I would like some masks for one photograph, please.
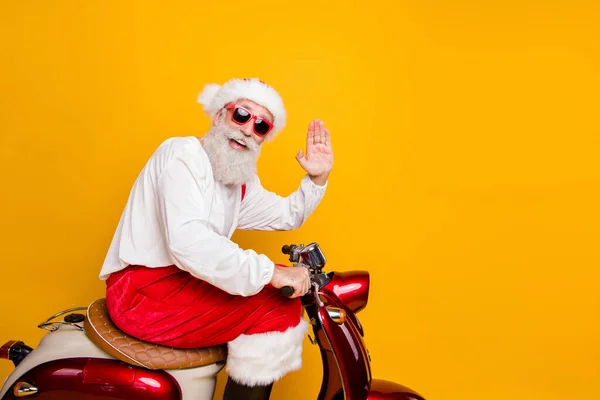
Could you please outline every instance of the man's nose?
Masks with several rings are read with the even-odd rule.
[[[253,121],[249,121],[248,123],[244,124],[241,128],[242,133],[246,136],[252,136],[253,130]]]

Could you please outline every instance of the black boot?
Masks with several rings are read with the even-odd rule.
[[[229,377],[225,388],[224,393],[223,400],[269,400],[272,388],[272,384],[265,386],[253,386],[255,387],[246,386],[236,382]]]

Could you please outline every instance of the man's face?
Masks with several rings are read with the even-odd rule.
[[[253,120],[249,120],[246,124],[240,125],[231,120],[231,110],[222,109],[213,120],[213,125],[209,131],[202,139],[203,147],[211,163],[215,180],[227,185],[238,185],[249,181],[256,172],[256,165],[260,150],[260,146],[265,138],[254,132]],[[265,108],[249,100],[240,100],[234,103],[245,108],[255,115],[272,123],[272,114]]]
[[[238,130],[243,133],[247,140],[253,139],[257,145],[261,145],[265,139],[265,136],[260,136],[254,132],[254,120],[252,119],[243,125],[238,124],[232,120],[232,116],[233,110],[222,109],[213,119],[213,123],[216,125],[221,114],[225,114],[224,119],[225,124],[230,128]],[[245,99],[241,99],[233,103],[243,107],[259,118],[266,120],[272,124],[273,122],[273,117],[269,110],[262,106],[252,101]],[[232,140],[230,143],[231,148],[238,151],[248,150],[244,146]]]

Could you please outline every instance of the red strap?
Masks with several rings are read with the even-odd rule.
[[[246,192],[246,184],[242,184],[241,189],[241,199],[243,202]]]

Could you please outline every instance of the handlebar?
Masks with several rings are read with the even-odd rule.
[[[283,245],[281,249],[282,253],[290,256],[289,261],[294,263],[294,266],[299,266],[300,264],[304,267],[308,268],[310,273],[313,274],[316,272],[313,269],[312,258],[309,257],[308,263],[300,260],[304,258],[303,253],[307,248],[311,249],[307,253],[307,258],[312,252],[315,245],[318,250],[318,246],[315,242],[308,246],[291,244],[289,245]],[[281,294],[286,297],[292,297],[295,291],[293,287],[289,286],[285,286],[280,289]],[[312,275],[311,280],[312,282]],[[323,259],[324,262],[324,256]]]
[[[291,297],[294,293],[294,288],[290,286],[285,286],[280,289],[281,294],[286,297]]]
[[[291,297],[294,293],[294,288],[290,286],[285,286],[280,289],[281,294],[286,297]],[[296,246],[294,245],[284,245],[281,250],[283,254],[285,254],[290,255],[293,251]]]
[[[284,245],[281,250],[283,254],[285,254],[290,255],[295,248],[296,247],[298,247],[294,245]]]
[[[326,262],[325,256],[316,242],[313,242],[306,246],[302,244],[298,245],[292,244],[282,246],[281,250],[283,254],[289,255],[289,261],[295,264],[293,266],[301,266],[308,268],[311,275],[311,285],[315,285],[317,289],[312,291],[317,295],[319,288],[323,287],[329,283],[330,279],[327,274],[323,273],[323,269]],[[294,295],[294,288],[290,286],[285,286],[280,289],[281,296],[290,297]],[[320,304],[320,300],[317,299],[317,303]]]

